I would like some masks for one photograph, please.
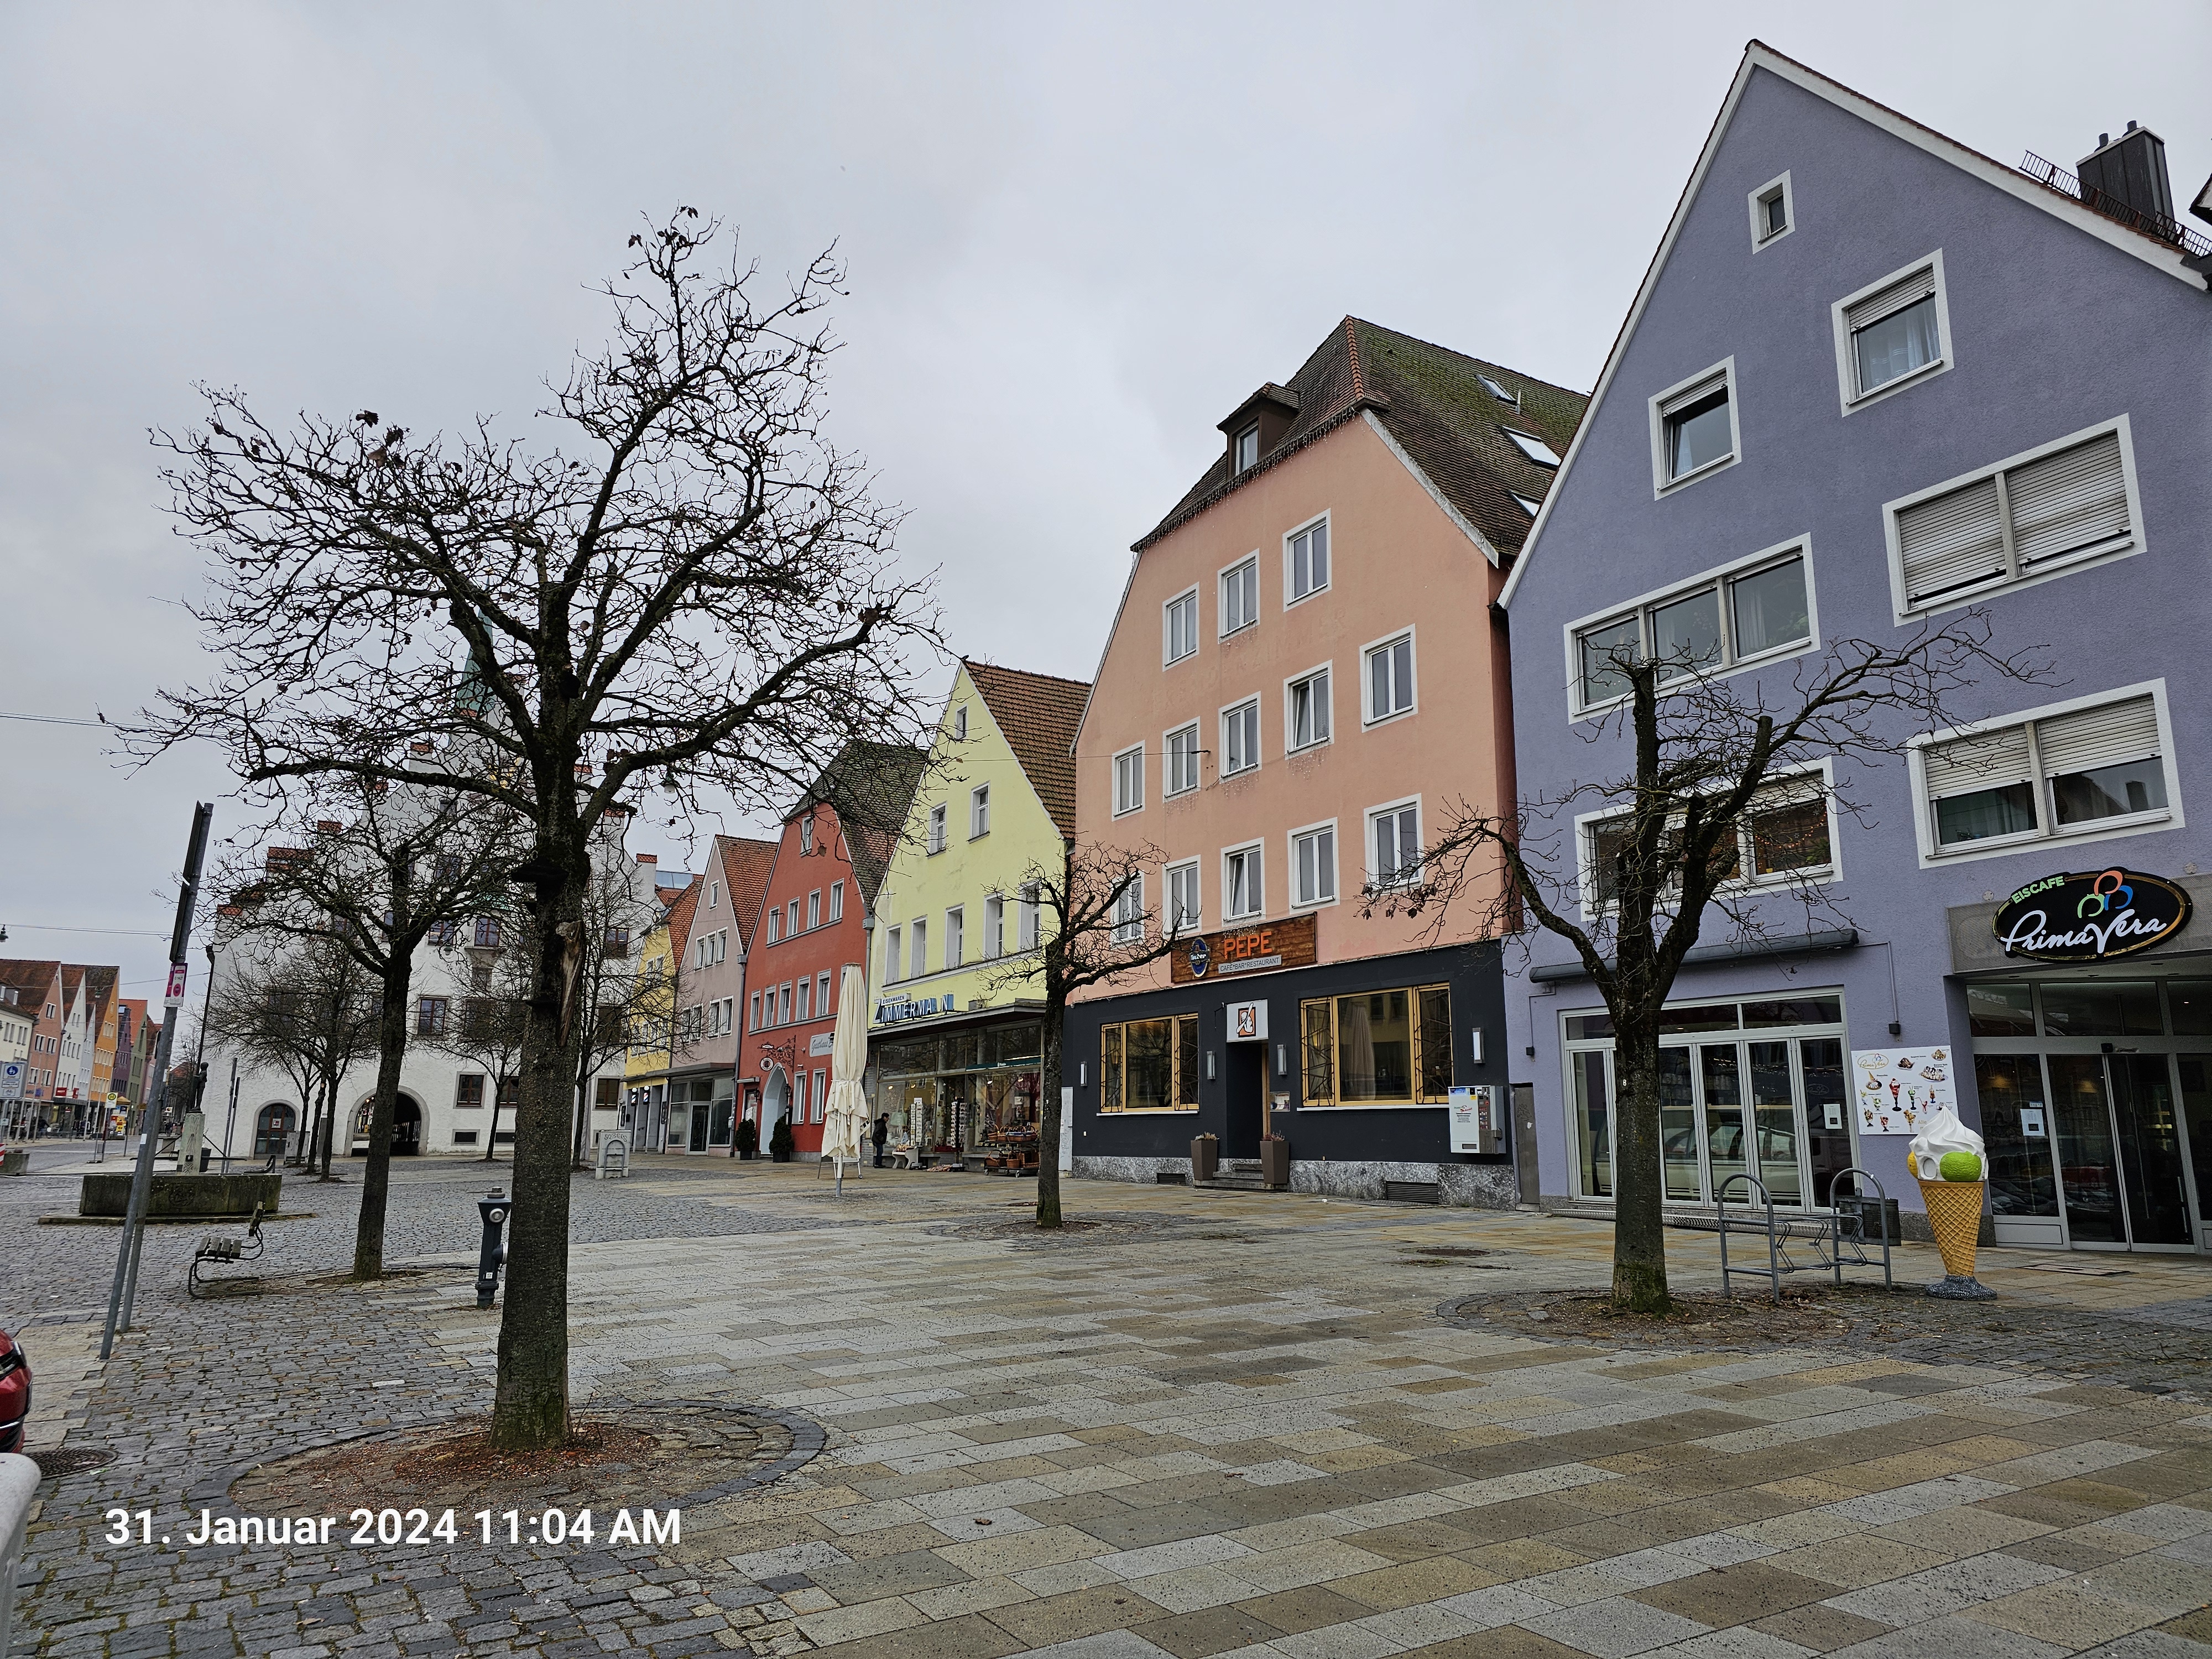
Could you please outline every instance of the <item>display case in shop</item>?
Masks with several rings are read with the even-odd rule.
[[[889,1144],[912,1147],[918,1163],[964,1162],[971,1157],[1016,1167],[1035,1164],[1039,1138],[1038,1114],[1042,1026],[1033,1020],[876,1040],[872,1058],[877,1075],[873,1109],[889,1117]]]

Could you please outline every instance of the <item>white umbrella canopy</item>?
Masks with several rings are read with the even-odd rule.
[[[836,1159],[859,1162],[869,1115],[861,1079],[866,1066],[866,1013],[865,984],[860,967],[847,964],[842,973],[832,1052],[832,1082],[825,1113],[822,1154]]]

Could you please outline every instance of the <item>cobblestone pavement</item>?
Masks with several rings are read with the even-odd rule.
[[[2212,1656],[2212,1415],[2200,1401],[2072,1380],[2067,1333],[2087,1317],[2151,1332],[2197,1328],[2212,1291],[2212,1265],[2129,1256],[2101,1279],[2042,1270],[2048,1255],[1991,1252],[1982,1273],[2021,1332],[2016,1350],[1960,1327],[1959,1350],[1857,1352],[1793,1346],[1724,1352],[1549,1340],[1435,1313],[1455,1297],[1601,1285],[1610,1237],[1598,1223],[1267,1196],[1077,1184],[1071,1209],[1114,1224],[1043,1249],[992,1236],[1028,1189],[979,1177],[868,1174],[840,1201],[805,1168],[642,1160],[629,1182],[581,1184],[572,1312],[575,1389],[588,1407],[681,1399],[770,1408],[828,1431],[823,1449],[776,1482],[690,1511],[676,1545],[377,1547],[108,1547],[101,1510],[152,1509],[171,1534],[252,1462],[359,1432],[405,1433],[484,1405],[497,1326],[474,1309],[464,1250],[412,1279],[187,1304],[172,1261],[141,1290],[140,1327],[88,1381],[67,1443],[112,1448],[114,1462],[48,1482],[33,1538],[25,1650],[54,1655],[843,1652],[857,1656],[1502,1656],[2097,1655],[2107,1659]],[[29,1200],[0,1194],[0,1239],[50,1279],[27,1341],[57,1345],[96,1280],[70,1252],[88,1229],[28,1228]],[[342,1267],[350,1225],[317,1193],[318,1222],[273,1233],[270,1274]],[[402,1173],[394,1206],[471,1206],[477,1170],[423,1165]],[[1678,1284],[1714,1284],[1709,1237],[1669,1236]],[[1901,1282],[1936,1277],[1933,1251],[1907,1249]],[[696,1212],[694,1236],[669,1237],[669,1212]]]

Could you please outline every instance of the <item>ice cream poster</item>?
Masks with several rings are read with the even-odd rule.
[[[1930,1112],[1943,1107],[1956,1112],[1955,1054],[1948,1047],[1922,1048],[1886,1048],[1852,1051],[1853,1106],[1861,1135],[1916,1135]]]

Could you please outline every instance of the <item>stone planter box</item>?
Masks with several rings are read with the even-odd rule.
[[[149,1218],[180,1218],[220,1219],[250,1218],[258,1204],[267,1217],[278,1211],[282,1175],[273,1172],[240,1173],[228,1175],[161,1173],[151,1176],[148,1213]],[[82,1176],[79,1212],[80,1216],[125,1218],[134,1175],[128,1170]]]
[[[1263,1139],[1260,1145],[1261,1171],[1264,1185],[1272,1189],[1287,1189],[1291,1181],[1291,1150],[1287,1141],[1280,1139]]]
[[[1218,1157],[1218,1139],[1213,1135],[1206,1134],[1194,1138],[1191,1143],[1191,1165],[1190,1178],[1193,1182],[1212,1180],[1216,1176]]]
[[[28,1174],[29,1148],[11,1148],[0,1154],[0,1176],[21,1176]]]

